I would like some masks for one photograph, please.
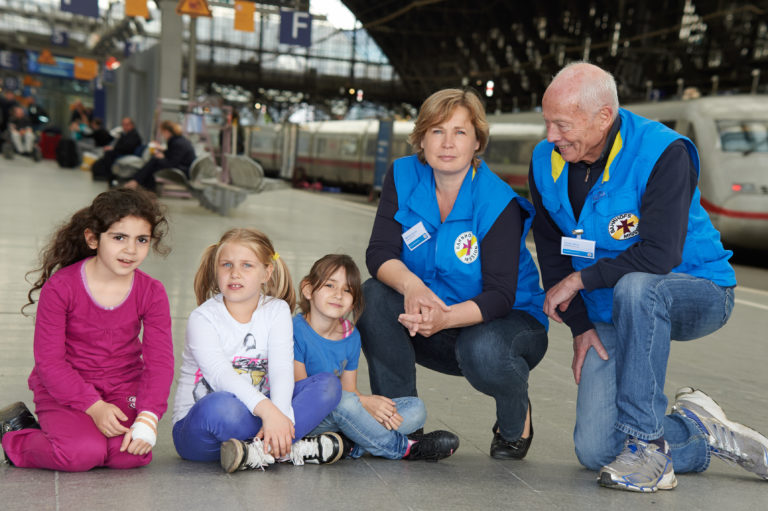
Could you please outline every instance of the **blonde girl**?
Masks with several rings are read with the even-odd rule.
[[[177,451],[182,458],[195,461],[220,461],[227,472],[252,468],[262,468],[283,457],[301,465],[304,461],[330,463],[340,458],[342,446],[339,435],[326,435],[293,445],[316,426],[339,403],[340,385],[332,375],[322,374],[300,385],[294,385],[291,311],[296,301],[292,282],[287,266],[264,233],[253,229],[238,228],[227,231],[219,241],[205,249],[193,286],[199,306],[190,315],[173,413],[173,439]]]

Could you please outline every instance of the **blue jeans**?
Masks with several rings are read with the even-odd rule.
[[[709,280],[678,273],[659,275],[643,273],[630,273],[621,278],[614,288],[612,323],[595,323],[596,330],[610,357],[608,361],[601,360],[594,350],[590,349],[585,360],[578,389],[577,414],[574,436],[576,455],[585,467],[596,470],[612,462],[621,451],[628,435],[647,441],[663,437],[670,445],[675,472],[701,472],[708,467],[710,457],[706,439],[693,421],[676,414],[666,415],[667,399],[663,393],[671,339],[684,341],[700,338],[717,330],[728,321],[734,304],[733,288],[723,288]]]
[[[405,455],[408,445],[407,435],[423,427],[426,417],[426,409],[422,401],[416,397],[403,397],[394,399],[398,413],[402,416],[403,421],[397,430],[389,430],[377,421],[362,405],[357,395],[351,392],[342,391],[342,396],[338,406],[312,431],[312,435],[330,431],[340,431],[356,444],[350,456],[356,459],[367,452],[375,456],[379,456],[390,459],[400,459]]]
[[[502,436],[511,441],[522,437],[528,406],[528,372],[539,363],[546,351],[548,340],[545,327],[525,311],[515,310],[505,317],[467,327],[443,330],[427,338],[417,334],[413,339],[397,319],[404,310],[404,296],[375,279],[369,279],[363,286],[366,308],[357,324],[360,331],[363,351],[368,362],[372,393],[389,397],[416,396],[416,363],[441,373],[462,376],[477,390],[495,399],[497,419]]]
[[[213,392],[200,399],[189,411],[185,417],[174,424],[172,434],[176,450],[182,458],[194,461],[215,461],[219,459],[221,443],[230,439],[248,440],[254,437],[262,427],[262,419],[256,416],[231,392]],[[337,377],[329,373],[320,373],[295,383],[292,402],[295,419],[295,442],[305,436],[321,422],[340,402],[341,386]]]

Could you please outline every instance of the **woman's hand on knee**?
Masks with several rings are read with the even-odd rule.
[[[594,348],[599,357],[606,362],[610,358],[600,339],[595,329],[591,329],[573,338],[573,348],[574,354],[572,364],[572,369],[576,384],[580,384],[582,368],[588,352],[590,348]]]
[[[127,421],[128,417],[115,405],[99,400],[88,408],[85,413],[89,415],[98,429],[104,436],[109,438],[118,436],[126,433],[130,430],[120,423],[123,421]]]

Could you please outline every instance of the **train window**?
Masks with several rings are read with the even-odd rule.
[[[768,120],[719,120],[716,122],[723,152],[740,152],[744,153],[761,152],[768,152]]]
[[[324,153],[326,149],[327,141],[325,138],[319,137],[316,140],[315,155],[320,155]]]
[[[308,133],[300,132],[298,137],[297,152],[301,154],[306,154],[309,152],[310,140],[310,136]]]
[[[365,155],[368,157],[374,157],[376,154],[377,144],[378,142],[377,137],[369,136],[365,143]]]
[[[489,162],[504,164],[527,164],[532,156],[533,150],[539,139],[529,140],[519,140],[497,139],[488,144],[484,154],[484,159]]]
[[[677,122],[677,120],[659,120],[659,122],[660,122],[669,128],[673,130],[676,130]]]
[[[342,140],[340,144],[339,153],[342,156],[356,156],[358,152],[358,146],[356,138],[348,138]]]

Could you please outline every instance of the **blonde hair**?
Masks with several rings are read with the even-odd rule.
[[[327,254],[314,263],[309,273],[301,281],[299,287],[299,307],[305,316],[311,313],[311,305],[309,300],[304,296],[303,291],[304,286],[309,286],[311,295],[324,285],[339,268],[344,268],[346,275],[346,284],[350,289],[352,296],[352,305],[353,321],[360,317],[364,306],[360,271],[350,256],[342,254]]]
[[[194,279],[194,289],[198,306],[219,292],[217,278],[217,264],[222,247],[227,243],[238,243],[252,250],[262,264],[273,267],[271,278],[266,284],[264,291],[266,295],[281,299],[287,302],[292,311],[295,307],[296,298],[291,277],[287,266],[274,249],[272,243],[266,235],[259,230],[244,228],[235,228],[225,232],[218,243],[213,244],[206,248],[201,259],[200,265]]]
[[[468,110],[470,121],[474,128],[476,138],[479,143],[472,160],[473,167],[478,168],[480,161],[479,157],[484,151],[489,141],[489,125],[486,119],[484,106],[475,92],[470,89],[465,90],[459,89],[444,89],[434,93],[425,100],[420,110],[412,132],[409,136],[408,142],[416,151],[418,159],[423,163],[427,163],[421,143],[430,128],[443,122],[452,115],[457,107],[463,107]]]

